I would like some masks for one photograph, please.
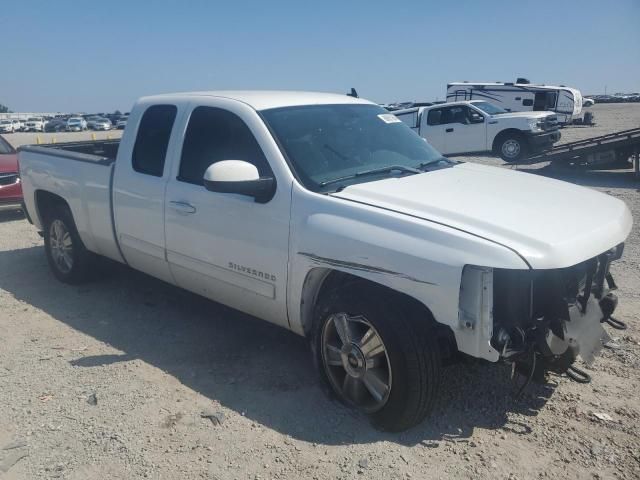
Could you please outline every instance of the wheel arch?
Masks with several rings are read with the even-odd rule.
[[[352,273],[325,267],[315,267],[308,271],[304,281],[300,302],[300,320],[305,336],[309,338],[312,333],[316,305],[321,298],[336,289],[352,283],[360,283],[382,291],[406,303],[412,311],[429,321],[433,322],[437,336],[442,358],[446,361],[454,358],[458,352],[458,348],[453,331],[450,326],[438,322],[430,308],[419,300],[411,296],[382,284]]]
[[[70,206],[64,198],[58,195],[45,190],[35,190],[34,196],[36,212],[40,225],[44,228],[48,216],[57,208],[63,207],[68,209],[71,212]]]
[[[516,128],[508,128],[499,132],[494,138],[492,146],[492,150],[494,153],[498,153],[500,144],[506,137],[513,136],[521,137],[524,141],[524,135],[522,131]]]

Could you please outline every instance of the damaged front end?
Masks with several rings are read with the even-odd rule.
[[[515,369],[531,380],[544,381],[545,372],[567,373],[572,378],[579,381],[588,381],[588,375],[572,366],[578,355],[589,365],[609,338],[601,323],[608,322],[619,328],[621,324],[611,317],[617,305],[617,297],[611,292],[617,288],[609,270],[611,262],[621,257],[623,249],[622,244],[602,254],[572,267],[548,270],[494,270],[493,327],[492,346],[498,350],[502,359],[512,362]]]
[[[490,345],[500,353],[500,358],[513,363],[514,370],[526,376],[527,380],[544,381],[546,372],[565,373],[575,380],[585,383],[590,379],[586,373],[572,366],[579,355],[589,365],[609,338],[602,325],[604,321],[617,328],[624,328],[624,324],[611,317],[617,305],[617,297],[611,292],[617,288],[609,270],[611,262],[621,257],[623,249],[623,243],[604,253],[572,267],[547,270],[515,270],[493,269],[493,328]]]

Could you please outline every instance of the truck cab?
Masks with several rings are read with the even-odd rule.
[[[454,102],[429,106],[412,108],[393,112],[397,118],[408,124],[414,131],[424,138],[439,151],[446,155],[455,155],[482,152],[492,152],[508,162],[520,160],[529,154],[534,154],[550,147],[561,138],[556,115],[551,112],[509,112],[486,101],[475,100]]]

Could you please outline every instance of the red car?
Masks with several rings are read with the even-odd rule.
[[[7,205],[11,204],[20,205],[23,200],[23,195],[18,170],[18,166],[17,153],[13,147],[0,135],[0,205]]]

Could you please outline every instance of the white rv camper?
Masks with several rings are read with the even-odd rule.
[[[508,111],[552,111],[557,114],[558,122],[564,124],[570,123],[572,119],[580,115],[582,108],[582,96],[579,90],[563,86],[554,86],[534,84],[523,78],[518,78],[515,83],[498,82],[490,83],[454,82],[447,84],[447,102],[466,100],[484,100],[499,106]]]

